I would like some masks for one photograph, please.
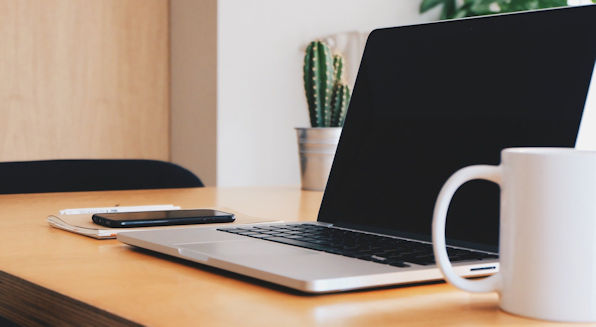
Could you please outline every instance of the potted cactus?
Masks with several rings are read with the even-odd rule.
[[[350,90],[344,77],[345,67],[344,58],[339,54],[331,55],[331,50],[323,41],[313,41],[307,47],[304,59],[304,85],[310,120],[312,128],[297,128],[301,172],[302,188],[306,190],[323,190],[325,187],[347,110],[350,99]]]

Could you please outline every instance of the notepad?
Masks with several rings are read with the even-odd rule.
[[[133,212],[138,211],[150,211],[173,210],[180,209],[180,206],[175,206],[171,204],[160,204],[158,205],[129,206],[100,207],[98,208],[82,208],[66,209],[60,210],[59,214],[63,215],[84,214],[109,213]]]

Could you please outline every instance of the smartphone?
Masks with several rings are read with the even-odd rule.
[[[178,210],[156,211],[132,212],[110,213],[97,213],[92,216],[93,223],[112,228],[122,228],[175,225],[215,223],[233,222],[235,218],[233,214],[216,210],[208,209],[192,209],[190,210]]]

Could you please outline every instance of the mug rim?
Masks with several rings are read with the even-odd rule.
[[[578,149],[570,147],[515,147],[511,148],[506,148],[502,150],[502,154],[510,153],[513,154],[541,155],[563,155],[561,154],[570,155],[595,155],[596,151],[590,150],[586,150]]]

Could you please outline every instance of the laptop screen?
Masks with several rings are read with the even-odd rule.
[[[432,216],[435,201],[441,187],[448,177],[459,169],[472,164],[500,164],[500,149],[518,146],[546,146],[573,147],[575,142],[596,57],[596,6],[584,6],[441,22],[377,30],[372,32],[367,42],[347,116],[319,213],[319,221],[430,240]],[[450,243],[496,250],[498,246],[499,224],[499,187],[487,181],[473,181],[465,184],[454,196],[447,218],[447,238]]]

